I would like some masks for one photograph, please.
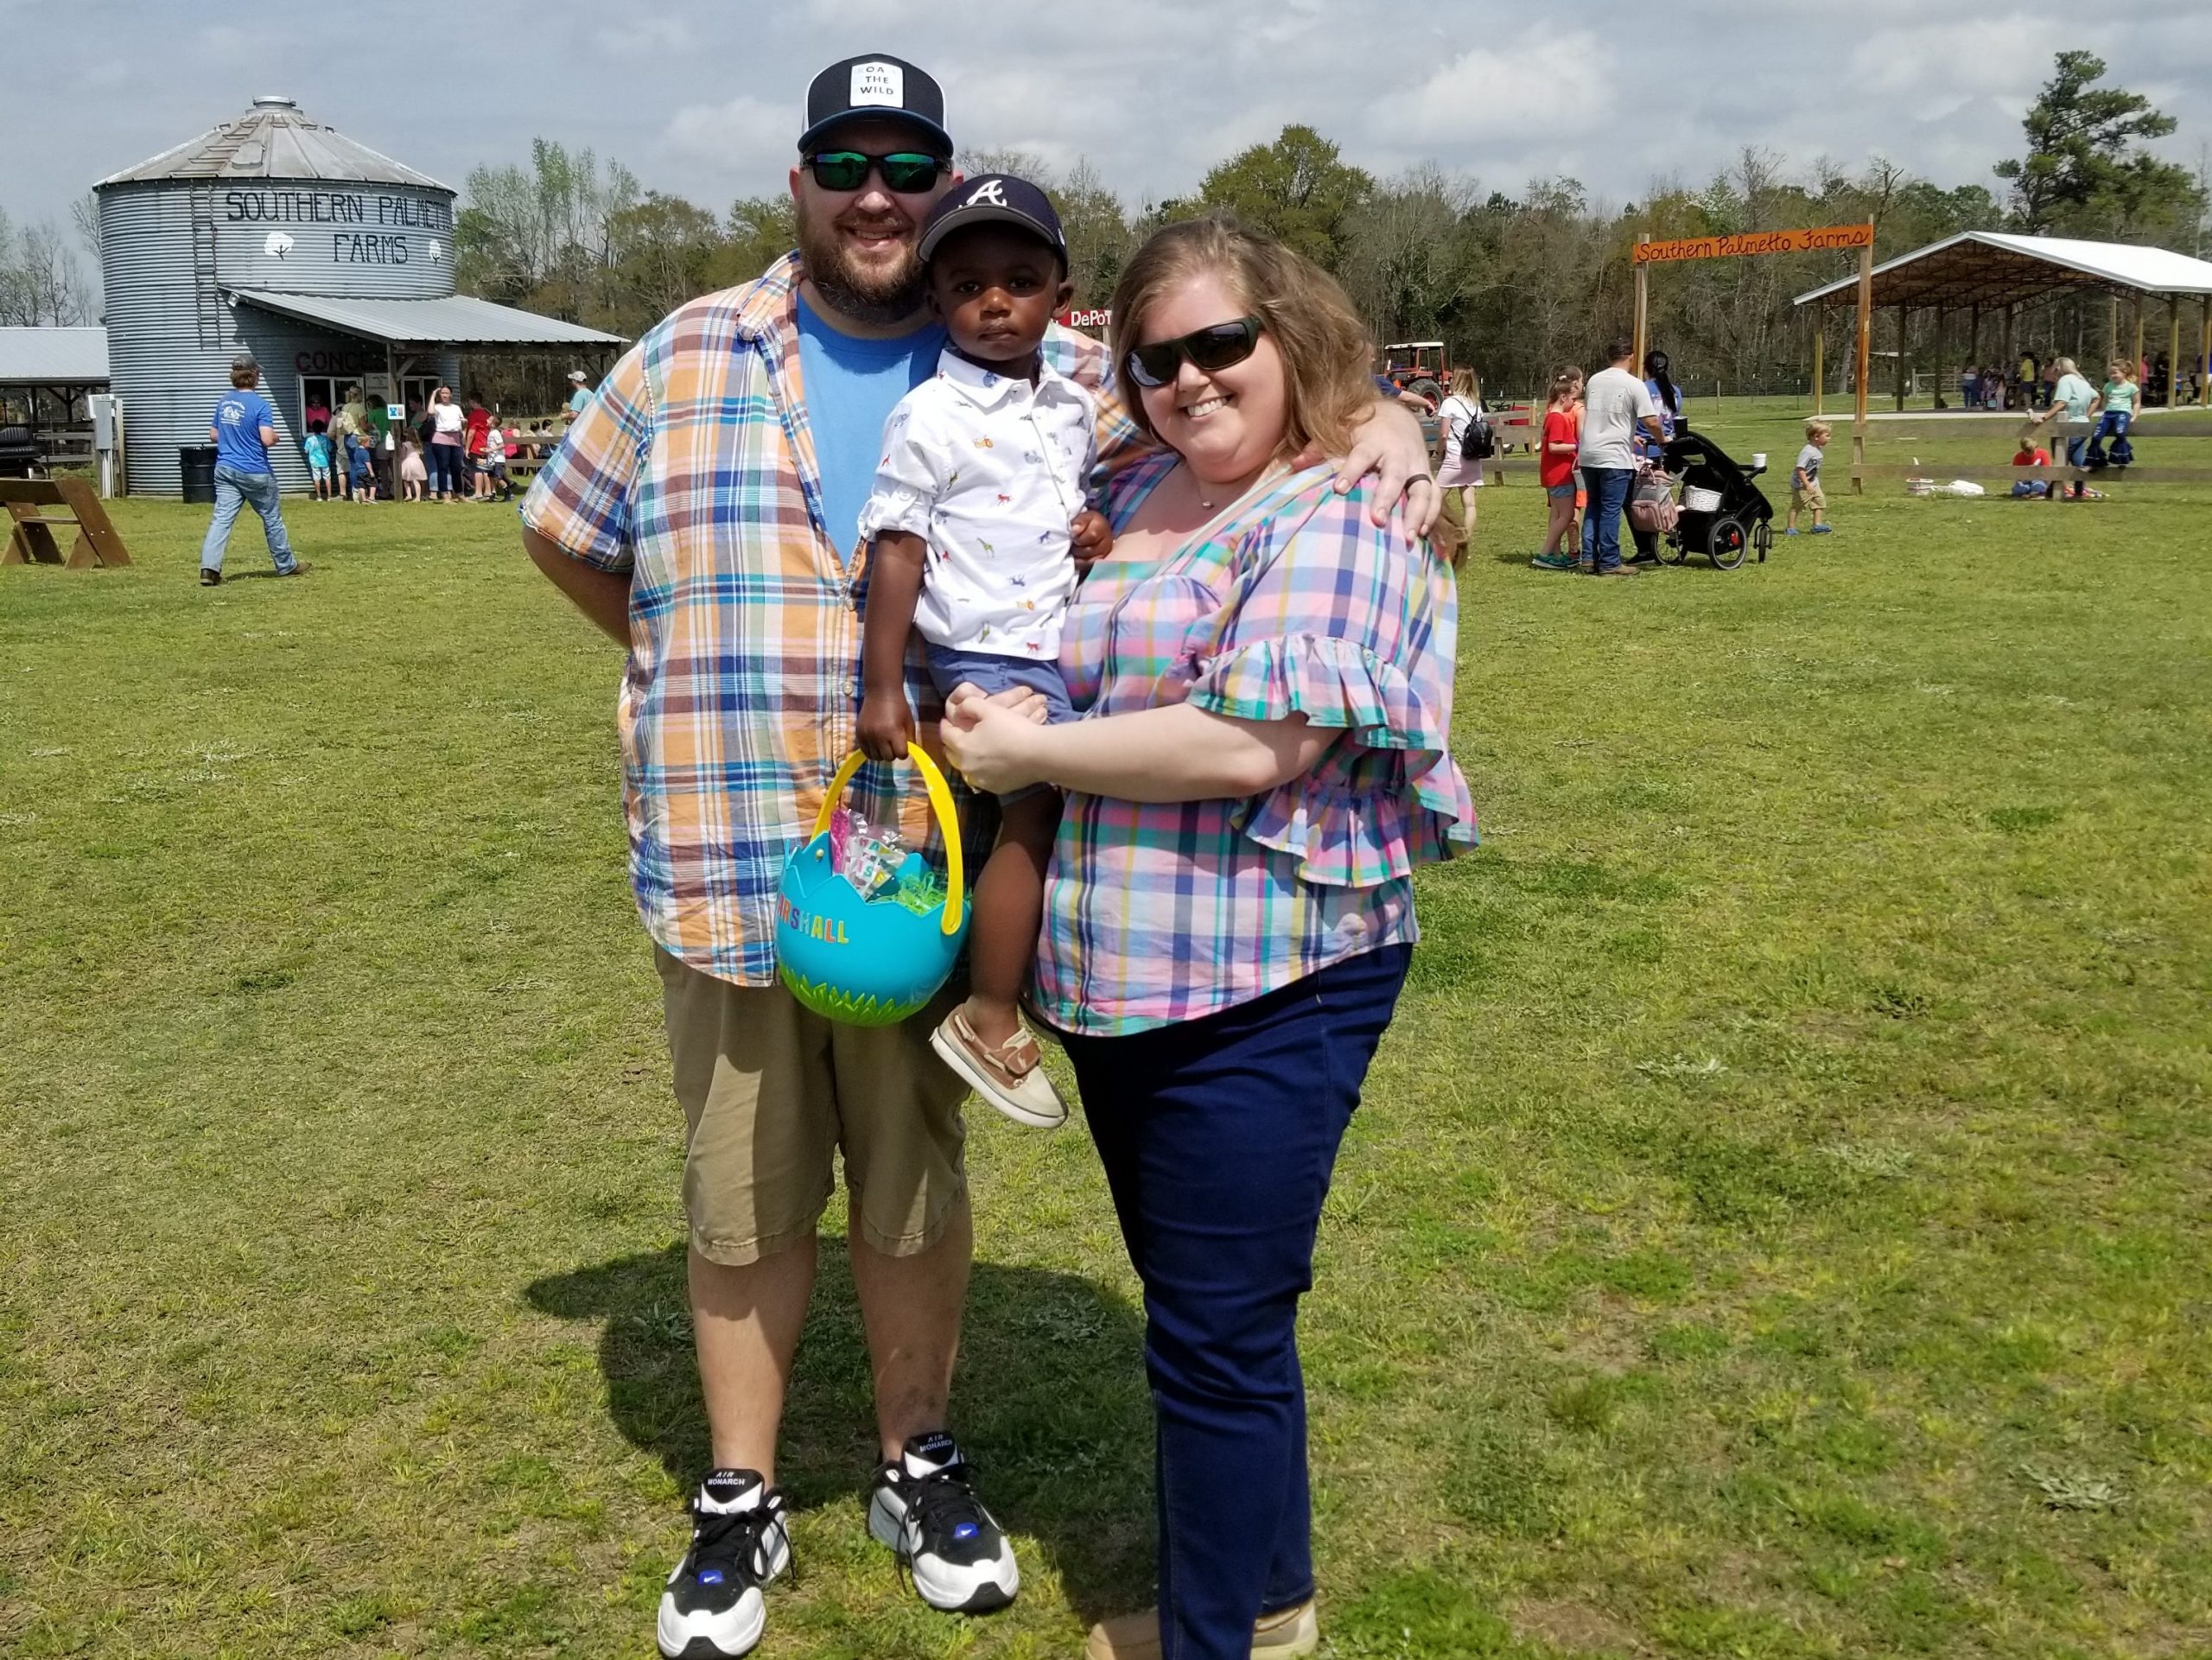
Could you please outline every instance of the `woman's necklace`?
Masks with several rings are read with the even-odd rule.
[[[1254,487],[1276,473],[1279,464],[1271,462],[1245,480],[1234,490],[1206,484],[1185,461],[1183,466],[1191,481],[1192,491],[1202,508],[1211,512],[1249,493]]]

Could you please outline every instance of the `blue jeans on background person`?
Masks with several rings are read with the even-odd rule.
[[[1618,568],[1622,563],[1619,542],[1620,522],[1635,475],[1632,469],[1583,466],[1580,469],[1587,499],[1582,533],[1582,561],[1599,573]]]
[[[1311,1286],[1314,1241],[1339,1144],[1405,978],[1412,947],[1401,944],[1358,954],[1251,1002],[1198,1019],[1120,1036],[1064,1035],[1130,1259],[1145,1288],[1147,1368],[1154,1402],[1159,1595],[1164,1660],[1248,1660],[1255,1619],[1299,1605],[1313,1595],[1305,1398],[1294,1330],[1300,1298]]]
[[[425,447],[430,488],[434,493],[457,494],[461,492],[462,448],[458,443],[443,443],[434,442]]]
[[[243,505],[250,505],[260,517],[271,557],[279,575],[289,575],[297,563],[281,517],[279,490],[274,475],[269,473],[251,473],[219,463],[215,470],[216,502],[213,518],[201,548],[200,568],[220,572],[231,532]]]
[[[2133,460],[2131,442],[2127,436],[2132,422],[2132,410],[2106,410],[2101,413],[2097,427],[2088,440],[2087,452],[2088,464],[2094,466],[2110,465],[2122,467],[2131,465]],[[2106,447],[2107,438],[2112,441],[2108,451]]]

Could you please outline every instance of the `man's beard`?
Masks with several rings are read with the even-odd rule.
[[[902,249],[900,260],[888,271],[876,271],[859,263],[847,248],[835,223],[812,219],[802,214],[798,226],[799,250],[805,275],[832,308],[854,321],[878,326],[910,319],[921,307],[926,283],[926,270],[911,243]]]

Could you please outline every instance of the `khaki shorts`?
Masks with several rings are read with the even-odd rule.
[[[1791,502],[1793,511],[1808,511],[1818,513],[1825,511],[1825,499],[1822,488],[1818,481],[1808,481],[1803,487],[1792,489]]]
[[[675,1090],[688,1124],[683,1188],[691,1245],[709,1261],[746,1265],[793,1244],[814,1231],[833,1192],[835,1157],[842,1150],[845,1179],[862,1238],[888,1256],[912,1256],[936,1243],[964,1188],[963,1103],[969,1089],[930,1049],[929,1034],[965,991],[955,980],[920,1014],[897,1026],[873,1029],[834,1022],[802,1007],[783,986],[742,988],[704,974],[657,947]]]

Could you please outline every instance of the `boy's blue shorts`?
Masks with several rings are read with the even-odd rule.
[[[1036,690],[1045,696],[1048,725],[1072,722],[1076,717],[1056,662],[957,649],[925,644],[925,656],[931,679],[940,695],[948,697],[963,682],[975,684],[988,695],[1020,686]],[[1052,788],[1049,785],[1033,784],[998,797],[1001,803],[1020,800]]]

